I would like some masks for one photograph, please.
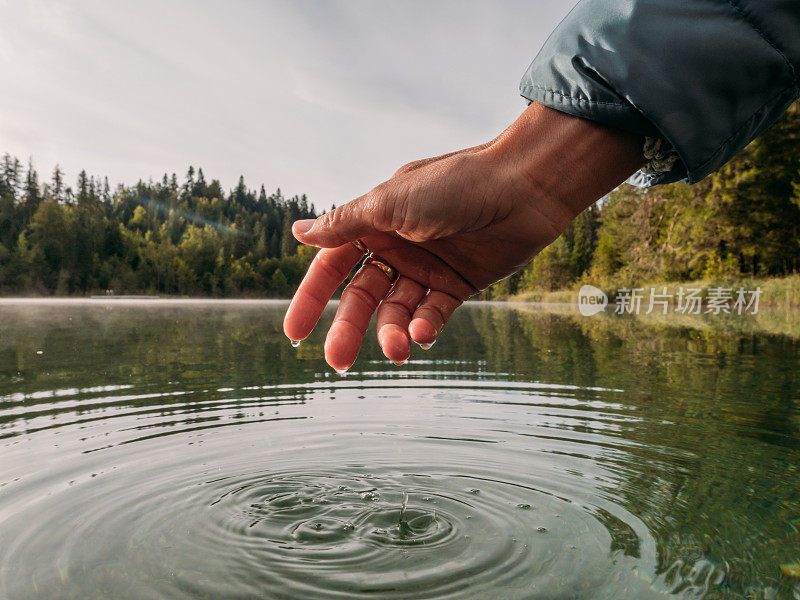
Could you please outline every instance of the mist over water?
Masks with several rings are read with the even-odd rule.
[[[800,580],[783,574],[780,567],[800,563],[800,345],[797,338],[731,327],[729,321],[709,319],[701,326],[555,313],[524,306],[470,304],[457,312],[436,346],[426,351],[413,347],[410,361],[398,368],[382,357],[371,331],[355,366],[341,379],[322,360],[325,323],[296,349],[281,333],[286,302],[120,302],[0,304],[0,599],[276,598],[798,598]]]

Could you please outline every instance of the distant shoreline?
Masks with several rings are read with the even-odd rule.
[[[701,289],[700,296],[705,307],[710,288],[722,288],[730,290],[733,295],[740,288],[750,291],[760,289],[759,306],[764,309],[776,309],[793,310],[800,309],[800,273],[784,277],[762,278],[737,278],[714,280],[701,280],[681,282],[646,282],[633,284],[599,283],[583,280],[574,286],[558,290],[531,290],[504,297],[487,298],[482,294],[468,302],[470,303],[529,304],[579,307],[579,291],[583,285],[594,285],[607,295],[609,305],[613,306],[617,301],[620,290],[638,288],[643,304],[648,303],[652,288],[655,294],[663,294],[666,287],[666,294],[671,296],[674,302],[681,290]],[[209,303],[213,302],[242,303],[284,303],[290,300],[291,296],[275,298],[251,296],[233,296],[227,297],[160,295],[144,293],[118,294],[98,293],[86,296],[68,295],[14,295],[0,296],[0,304],[34,303],[38,304],[71,302],[76,303],[118,303],[122,302],[145,303]]]
[[[194,297],[132,295],[106,296],[102,294],[92,296],[36,296],[32,297],[20,296],[0,296],[0,307],[4,304],[18,304],[22,303],[41,304],[65,304],[69,303],[80,304],[127,303],[232,303],[287,303],[291,298],[228,298],[206,297],[200,296]]]
[[[607,295],[610,305],[614,303],[618,292],[624,289],[639,288],[644,302],[648,302],[651,288],[655,294],[662,294],[666,287],[666,294],[676,297],[680,290],[701,289],[700,295],[705,302],[710,288],[720,288],[732,290],[733,295],[740,288],[751,291],[760,288],[760,306],[767,308],[800,309],[800,273],[784,277],[715,279],[678,282],[665,282],[661,281],[634,283],[602,283],[583,280],[573,286],[558,290],[528,290],[500,299],[509,302],[529,302],[551,304],[578,304],[579,291],[583,285],[594,285]]]

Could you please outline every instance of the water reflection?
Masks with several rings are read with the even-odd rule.
[[[3,306],[0,327],[0,598],[320,598],[325,597],[444,598],[796,597],[797,582],[779,567],[800,562],[800,424],[797,338],[722,324],[577,317],[524,307],[474,305],[459,312],[433,350],[416,350],[400,369],[384,360],[371,336],[347,379],[338,377],[323,363],[321,331],[295,349],[281,334],[282,303]],[[404,528],[399,525],[403,492],[409,496]]]

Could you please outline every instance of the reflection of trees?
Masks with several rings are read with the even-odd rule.
[[[512,371],[515,379],[583,386],[574,396],[589,400],[598,398],[625,405],[624,413],[635,416],[616,430],[603,429],[604,435],[620,437],[625,442],[624,465],[619,462],[619,453],[609,453],[600,459],[616,477],[613,485],[604,485],[605,493],[641,518],[661,542],[661,569],[666,572],[671,566],[685,577],[706,558],[731,570],[727,580],[734,590],[740,583],[757,580],[788,592],[789,581],[781,580],[779,564],[800,560],[800,478],[796,469],[800,458],[800,344],[794,339],[782,336],[648,324],[634,319],[595,319],[494,308],[475,308],[469,313],[487,351],[487,371]],[[620,393],[592,392],[584,388],[593,387],[624,390]],[[705,578],[708,570],[691,577]]]
[[[271,402],[269,391],[229,394],[218,388],[314,382],[314,373],[322,368],[321,339],[318,335],[297,349],[291,347],[283,334],[281,325],[286,303],[264,303],[237,306],[204,304],[191,307],[159,304],[136,307],[113,301],[106,305],[41,305],[4,307],[0,328],[0,398],[6,396],[8,411],[0,411],[0,438],[19,431],[59,426],[74,420],[85,423],[127,413],[138,407],[163,418],[157,427],[171,427],[177,424],[200,427],[203,420],[216,421],[221,411],[232,418],[242,411],[250,411],[252,419],[259,419],[259,407]],[[129,386],[124,389],[105,392],[97,386]],[[306,392],[295,390],[294,394],[301,402]],[[63,397],[58,390],[75,390]]]
[[[154,305],[140,308],[112,303],[105,306],[39,306],[4,309],[4,318],[0,324],[0,393],[118,384],[162,385],[175,381],[190,389],[195,385],[237,383],[246,385],[309,380],[304,361],[297,361],[297,353],[288,343],[281,331],[281,318],[285,305],[261,304],[230,309],[224,306],[200,305],[195,307]]]
[[[570,426],[580,433],[599,433],[609,440],[609,447],[586,453],[608,472],[599,484],[602,497],[636,514],[660,540],[662,571],[675,564],[684,575],[703,558],[730,568],[730,586],[756,579],[779,588],[779,564],[800,561],[800,409],[800,344],[796,339],[726,328],[696,328],[632,319],[592,319],[479,304],[458,312],[439,342],[428,353],[414,348],[411,362],[402,372],[433,371],[450,378],[508,380],[577,386],[548,392],[554,405],[565,397],[606,404],[586,411],[586,418]],[[295,350],[283,336],[281,323],[286,304],[219,305],[201,304],[191,307],[155,304],[140,308],[111,303],[107,307],[78,305],[5,307],[0,327],[0,394],[109,385],[133,385],[137,393],[177,390],[204,392],[195,395],[130,400],[130,406],[158,406],[175,422],[193,424],[216,417],[194,400],[215,401],[217,388],[323,381],[329,370],[321,357],[325,326]],[[383,360],[371,329],[354,371],[396,372]],[[616,542],[622,551],[633,552],[636,544],[621,524]],[[58,400],[28,398],[25,406],[51,402],[57,411]],[[226,396],[227,407],[235,407],[237,400]],[[599,419],[614,418],[613,428]]]

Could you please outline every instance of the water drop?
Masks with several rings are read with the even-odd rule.
[[[434,345],[435,341],[435,339],[433,342],[427,343],[418,344],[422,350],[428,350]]]
[[[545,533],[548,531],[546,527],[541,526],[537,528],[537,531],[541,533]]]
[[[398,523],[398,531],[401,535],[405,535],[411,532],[411,528],[409,526],[406,515],[408,499],[408,495],[406,491],[402,491],[402,499],[399,518]]]
[[[301,340],[290,340],[292,347],[296,348],[300,346]]]
[[[529,510],[532,508],[530,504],[524,503],[519,503],[521,504],[517,504],[517,508],[524,510]]]
[[[405,364],[405,360],[401,361],[393,361],[394,365],[399,367]]]
[[[470,489],[469,492],[471,494],[476,495],[480,494],[480,490],[476,488],[472,488],[474,489]]]
[[[339,376],[344,377],[345,377],[347,373],[347,369],[335,369],[336,372]]]

